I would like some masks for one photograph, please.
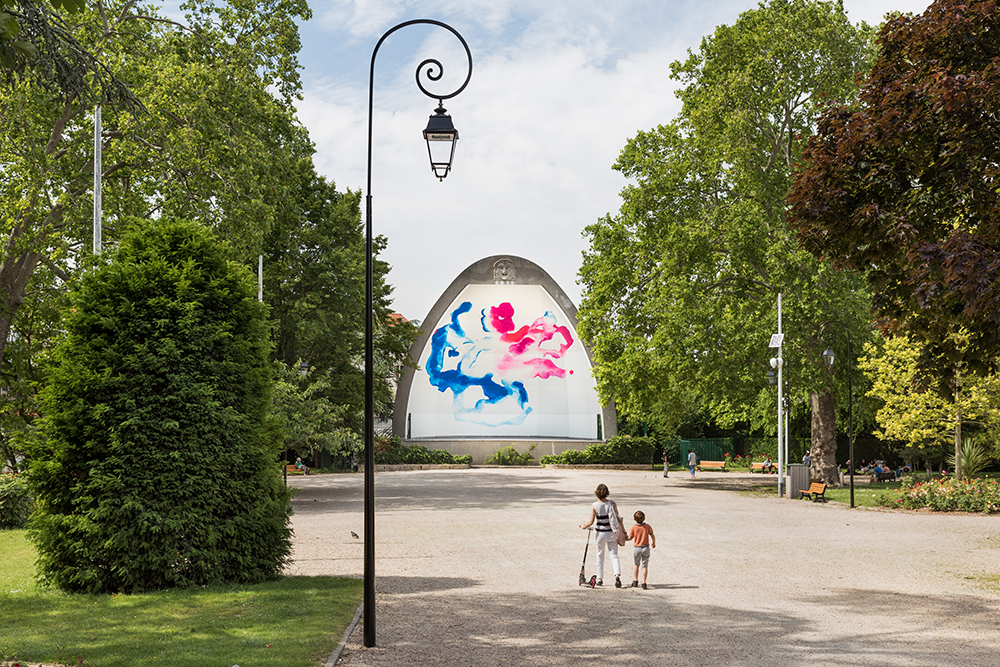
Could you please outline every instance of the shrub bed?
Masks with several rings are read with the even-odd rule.
[[[33,500],[23,475],[11,474],[0,474],[0,529],[20,528],[25,526],[33,509]]]
[[[641,436],[635,437],[623,435],[614,438],[606,443],[593,443],[584,450],[568,450],[558,455],[546,455],[541,458],[541,465],[552,464],[647,464],[652,465],[654,454],[659,458],[660,450],[657,440],[648,436]]]
[[[469,455],[455,456],[446,450],[429,450],[425,447],[420,445],[404,446],[399,437],[395,436],[389,438],[379,438],[376,443],[375,464],[457,464],[470,465],[473,458]]]
[[[534,461],[532,454],[537,445],[533,444],[528,450],[520,454],[513,445],[498,450],[483,462],[487,465],[518,465],[520,466],[531,465]]]
[[[993,479],[967,479],[959,482],[952,478],[939,477],[921,481],[913,477],[906,477],[902,482],[899,490],[881,492],[877,498],[878,505],[887,507],[911,509],[929,509],[937,511],[960,511],[990,514],[1000,510],[1000,482]]]

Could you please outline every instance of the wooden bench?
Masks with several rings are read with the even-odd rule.
[[[301,470],[294,464],[289,464],[284,466],[285,473],[298,474],[305,474],[305,472]]]
[[[888,481],[896,481],[896,476],[893,471],[886,471],[886,472],[871,474],[871,482],[874,483]]]
[[[808,490],[798,490],[802,498],[809,497],[814,502],[821,500],[827,502],[825,495],[826,484],[816,482],[812,482],[810,485]]]
[[[703,470],[708,469],[725,471],[726,461],[703,461],[697,464],[697,468]]]
[[[773,464],[765,471],[765,464],[762,462],[758,462],[756,463],[750,463],[749,473],[758,472],[762,473],[766,472],[770,474],[777,474],[777,466]]]

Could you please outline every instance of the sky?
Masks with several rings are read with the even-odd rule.
[[[720,24],[733,24],[740,13],[758,6],[753,0],[615,0],[311,0],[313,19],[301,25],[303,96],[296,109],[316,146],[315,167],[342,191],[366,189],[369,70],[372,52],[380,37],[394,25],[422,17],[448,23],[466,39],[473,57],[473,73],[466,90],[444,103],[460,135],[451,174],[442,182],[432,175],[422,131],[438,102],[425,96],[415,84],[416,66],[425,58],[438,58],[445,70],[441,81],[424,83],[433,92],[447,95],[459,87],[468,73],[467,60],[459,41],[443,27],[410,26],[389,35],[377,54],[374,79],[372,213],[374,234],[388,237],[388,249],[380,256],[390,264],[394,309],[409,319],[422,321],[443,291],[469,265],[492,254],[520,255],[543,267],[579,307],[581,291],[577,276],[587,244],[584,227],[617,212],[626,178],[611,168],[629,138],[674,118],[680,108],[669,75],[669,63],[683,58]],[[878,25],[888,11],[924,12],[929,0],[843,0],[850,21]]]

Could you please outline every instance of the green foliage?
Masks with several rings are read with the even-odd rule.
[[[986,373],[1000,352],[997,304],[1000,292],[1000,171],[995,155],[1000,141],[1000,17],[995,0],[936,0],[919,16],[899,15],[888,21],[879,33],[877,59],[862,83],[859,100],[831,105],[820,119],[816,134],[809,139],[789,200],[790,217],[805,248],[818,257],[832,259],[838,266],[866,271],[874,296],[874,312],[888,327],[921,342],[919,365],[946,380],[960,370],[959,361],[973,373]],[[964,344],[951,337],[964,328],[969,336]]]
[[[962,443],[961,456],[961,469],[963,477],[973,477],[988,468],[992,462],[992,457],[988,449],[983,445],[974,441],[972,438],[964,438]],[[949,456],[949,464],[954,471],[956,467],[955,455]]]
[[[101,100],[121,103],[133,108],[138,104],[124,84],[114,76],[100,59],[96,51],[79,40],[58,10],[62,9],[65,13],[77,13],[84,9],[85,0],[53,0],[49,3],[38,0],[0,0],[0,85],[8,84],[17,79],[36,85],[57,96],[62,101],[79,98],[91,106]],[[84,20],[97,20],[96,16],[91,14]]]
[[[205,227],[190,222],[162,220],[144,225],[123,240],[113,260],[85,277],[73,295],[73,309],[66,315],[66,338],[52,354],[51,382],[43,392],[43,440],[33,449],[29,480],[38,502],[31,533],[39,552],[39,577],[65,590],[87,592],[138,591],[227,582],[259,582],[278,575],[290,555],[289,492],[276,474],[280,435],[267,416],[272,384],[264,306],[257,302],[254,280],[246,269],[227,260],[228,252]]]
[[[288,176],[290,169],[313,150],[303,128],[295,122],[291,102],[298,85],[294,50],[298,48],[296,18],[309,13],[301,0],[191,4],[203,21],[212,12],[216,20],[191,33],[156,14],[155,8],[117,0],[98,8],[83,8],[72,25],[59,25],[48,44],[67,57],[57,62],[42,53],[31,73],[7,78],[0,87],[0,161],[0,232],[6,240],[0,258],[0,361],[12,336],[9,327],[17,318],[37,268],[43,266],[66,283],[91,261],[94,105],[100,101],[103,119],[103,202],[106,245],[113,245],[134,218],[182,217],[210,224],[229,240],[240,257],[256,256],[262,238],[297,182]],[[71,73],[76,79],[56,86],[66,94],[56,95],[38,81],[49,69],[53,75]],[[51,10],[30,0],[16,1],[48,15]],[[42,31],[56,25],[38,13]],[[93,62],[92,53],[101,53],[101,63]]]
[[[282,427],[284,438],[282,449],[304,456],[313,451],[325,451],[337,456],[345,456],[362,450],[363,444],[354,432],[341,426],[347,407],[333,404],[326,398],[325,393],[329,386],[328,376],[312,370],[304,376],[294,366],[290,368],[276,361],[273,366],[277,380],[271,405],[271,415]]]
[[[905,448],[899,452],[904,458],[924,457],[934,461],[943,460],[948,452],[954,450],[954,434],[959,418],[964,422],[979,422],[993,438],[1000,430],[1000,374],[994,372],[984,377],[969,376],[962,378],[961,391],[945,391],[941,386],[945,381],[935,373],[928,373],[920,368],[921,345],[907,336],[896,336],[884,340],[881,345],[869,344],[865,346],[865,356],[859,360],[859,366],[872,382],[868,394],[882,403],[876,415],[879,437],[902,444]],[[962,467],[962,475],[973,474]]]
[[[883,492],[878,499],[880,505],[897,508],[914,509],[929,509],[939,511],[960,511],[990,514],[1000,511],[1000,482],[994,479],[979,479],[967,478],[961,481],[946,477],[936,478],[926,481],[918,481],[911,477],[904,479],[899,490]]]
[[[832,319],[845,323],[855,344],[870,336],[868,294],[861,274],[837,271],[799,249],[793,230],[784,221],[785,199],[799,152],[798,136],[808,136],[825,98],[848,99],[854,95],[854,74],[865,69],[871,55],[872,31],[867,25],[851,25],[840,3],[811,0],[772,0],[742,14],[733,26],[720,26],[685,60],[671,64],[671,78],[680,82],[681,113],[671,122],[637,134],[623,149],[614,167],[628,179],[619,212],[586,228],[589,244],[580,273],[584,294],[580,310],[580,336],[592,343],[599,394],[634,421],[644,422],[658,408],[662,424],[675,429],[688,415],[705,412],[725,428],[745,421],[751,431],[774,430],[774,394],[765,382],[767,343],[777,324],[776,296],[783,294],[784,357],[795,360],[795,373],[785,373],[785,392],[794,399],[803,399],[808,392],[840,394],[846,407],[846,377],[832,378],[822,366],[821,352],[829,345],[847,359],[844,333],[833,328],[820,335],[821,326]],[[806,413],[807,403],[793,399],[792,412]]]
[[[591,443],[585,451],[573,450],[568,450],[558,455],[547,455],[542,457],[540,463],[545,464],[590,464],[594,465],[607,464],[619,465],[636,464],[652,464],[655,455],[659,463],[660,444],[654,438],[647,436],[640,436],[634,437],[625,435],[616,437],[605,443]]]
[[[429,450],[425,447],[420,445],[404,446],[398,436],[394,436],[387,438],[383,437],[377,438],[376,443],[375,460],[376,464],[449,464],[470,465],[473,458],[469,455],[455,456],[445,450]]]
[[[0,474],[0,529],[20,528],[25,526],[33,510],[33,501],[30,491],[23,475],[9,474]]]
[[[317,175],[310,159],[302,158],[294,171],[295,187],[275,217],[275,225],[265,239],[265,299],[277,324],[275,358],[294,368],[302,359],[311,366],[310,376],[322,377],[322,387],[316,386],[313,393],[342,408],[336,424],[362,431],[364,388],[363,364],[357,363],[364,355],[365,237],[360,215],[359,192],[338,193],[333,184]],[[392,384],[408,356],[408,350],[418,331],[411,323],[391,316],[391,288],[385,281],[390,267],[376,256],[386,247],[385,237],[374,238],[373,291],[375,319],[375,415],[391,419],[394,400]]]
[[[516,465],[523,466],[532,464],[534,460],[532,453],[535,449],[537,445],[533,443],[527,451],[519,453],[513,444],[498,450],[485,459],[484,463],[487,464],[508,466],[506,465]]]

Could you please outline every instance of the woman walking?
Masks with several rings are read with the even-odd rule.
[[[618,544],[616,535],[611,526],[610,513],[614,512],[616,517],[618,517],[617,507],[614,501],[609,498],[609,488],[603,483],[598,485],[594,495],[599,499],[592,504],[592,508],[589,521],[580,527],[586,529],[595,524],[597,560],[596,566],[598,580],[596,586],[603,586],[603,577],[605,553],[609,552],[615,577],[615,588],[621,588],[620,574],[621,570],[618,552]]]

